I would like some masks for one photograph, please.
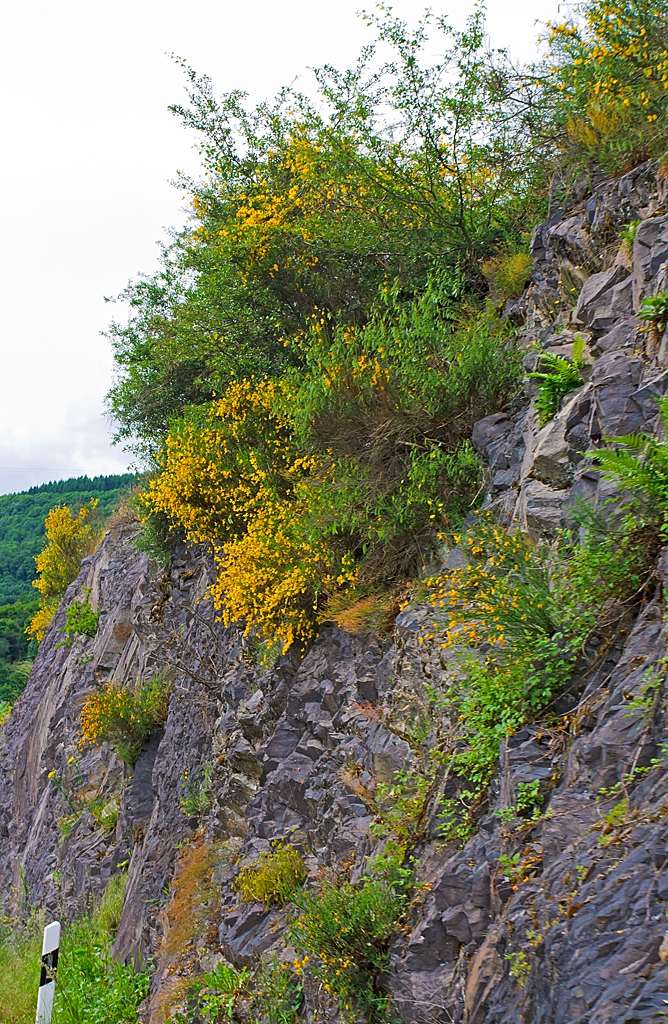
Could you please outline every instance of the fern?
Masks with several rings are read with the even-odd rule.
[[[542,372],[532,372],[528,376],[539,381],[536,407],[541,428],[559,411],[562,400],[565,396],[583,383],[580,371],[584,349],[584,339],[578,334],[574,340],[573,357],[572,362],[560,356],[556,356],[548,352],[541,353],[540,364],[543,368]]]
[[[619,481],[629,491],[638,492],[648,503],[652,503],[662,519],[661,534],[668,538],[668,442],[643,433],[638,433],[608,439],[615,447],[600,449],[588,453],[595,458],[605,477]],[[660,403],[660,410],[663,422],[668,432],[668,394]]]

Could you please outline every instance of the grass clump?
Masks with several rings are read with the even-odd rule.
[[[484,262],[482,266],[482,271],[488,283],[491,297],[494,302],[499,302],[509,299],[515,299],[521,296],[530,279],[533,265],[533,258],[529,252],[520,251],[515,253],[490,259]]]
[[[303,859],[297,850],[287,844],[281,844],[271,853],[262,853],[255,863],[241,869],[233,883],[233,887],[242,900],[249,902],[263,902],[267,907],[272,904],[281,905],[294,898],[306,880],[307,874]]]
[[[165,723],[169,705],[170,682],[159,676],[147,681],[137,680],[131,687],[109,682],[86,698],[81,713],[81,729],[84,740],[90,744],[111,743],[119,755],[130,767],[134,767],[142,745],[149,735],[152,729]]]

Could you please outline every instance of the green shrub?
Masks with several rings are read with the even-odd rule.
[[[450,724],[438,726],[442,737],[412,769],[422,775],[425,798],[443,766],[462,782],[462,795],[440,805],[440,833],[445,840],[466,838],[477,806],[496,767],[501,742],[542,711],[554,694],[567,682],[591,632],[599,628],[604,634],[615,622],[620,601],[632,603],[650,580],[657,539],[634,517],[595,512],[582,505],[573,510],[577,528],[563,533],[554,544],[533,545],[519,533],[509,534],[487,514],[462,539],[468,563],[430,582],[435,615],[422,640],[437,640],[456,651],[455,668],[444,683],[430,690],[431,708],[438,724],[443,714]],[[388,831],[401,835],[401,825],[393,824],[393,813],[384,808],[380,817]],[[411,793],[398,776],[395,812]],[[418,816],[424,812],[418,800],[414,813]]]
[[[62,631],[66,634],[66,638],[61,645],[72,646],[77,635],[92,638],[96,635],[101,612],[92,610],[89,600],[90,588],[84,588],[85,599],[81,601],[73,601],[66,610],[66,624]]]
[[[483,272],[489,283],[491,296],[494,301],[520,298],[530,278],[533,265],[533,258],[529,252],[518,252],[486,261],[483,265]]]
[[[189,817],[206,813],[213,805],[214,795],[211,788],[211,766],[207,764],[203,767],[201,779],[191,779],[189,771],[185,771],[180,779],[181,793],[179,800],[179,805],[182,811]]]
[[[193,990],[198,994],[194,1009],[203,1020],[212,1024],[226,1018],[232,1020],[237,1002],[244,990],[250,974],[248,968],[243,968],[239,973],[227,964],[220,963],[215,968],[193,984]]]
[[[168,711],[171,684],[164,678],[157,676],[147,681],[138,680],[133,686],[123,686],[114,682],[107,683],[87,697],[82,708],[80,721],[83,738],[90,744],[109,742],[113,745],[122,759],[132,767],[135,763],[143,743],[155,727],[164,724]]]
[[[303,999],[303,988],[287,964],[280,961],[275,954],[271,959],[264,961],[253,979],[252,993],[248,1012],[250,1024],[296,1024]]]
[[[233,887],[242,900],[249,902],[263,902],[268,906],[272,904],[281,905],[295,897],[306,879],[307,873],[302,856],[291,845],[281,844],[271,853],[262,853],[256,862],[247,867],[241,869],[234,881]]]
[[[566,165],[575,173],[601,168],[609,173],[625,169],[653,156],[661,156],[667,148],[666,113],[668,109],[668,92],[665,88],[665,77],[668,70],[668,4],[663,0],[609,0],[605,3],[587,0],[572,15],[550,25],[550,46],[542,72],[544,92],[538,104],[546,138]]]
[[[337,997],[345,1019],[357,1020],[360,1012],[365,1013],[369,1021],[383,1019],[388,1006],[388,997],[377,988],[377,976],[389,967],[388,948],[404,917],[408,906],[407,890],[410,883],[411,872],[391,869],[384,874],[365,875],[359,883],[326,883],[317,893],[303,892],[298,901],[299,915],[289,930],[289,942],[302,957],[296,961],[300,970],[305,969],[322,983],[325,991]]]

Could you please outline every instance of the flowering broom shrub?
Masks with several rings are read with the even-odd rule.
[[[58,506],[49,512],[45,521],[46,542],[43,550],[35,559],[38,577],[33,583],[41,597],[40,607],[26,631],[41,641],[54,615],[60,600],[70,583],[74,581],[79,573],[82,559],[94,551],[102,532],[102,527],[97,518],[96,511],[99,500],[92,498],[90,502],[84,505],[75,513],[66,506]]]
[[[398,882],[372,875],[365,875],[357,886],[347,882],[340,884],[327,883],[316,893],[306,892],[298,899],[299,915],[290,929],[289,942],[300,956],[295,963],[299,971],[307,969],[309,974],[319,980],[326,991],[338,999],[345,1020],[358,1020],[361,1011],[369,1021],[383,1020],[388,1004],[388,996],[377,989],[376,977],[389,967],[388,948],[409,906],[405,880]]]
[[[571,159],[581,166],[591,160],[610,171],[663,153],[668,143],[666,116],[668,112],[668,4],[664,0],[588,0],[578,8],[581,19],[550,25],[548,64],[544,70],[546,95],[551,95],[551,116],[545,121],[562,132],[562,146]]]
[[[112,744],[121,758],[130,766],[134,766],[142,745],[154,727],[164,724],[168,714],[170,683],[157,675],[148,681],[137,680],[131,687],[111,682],[87,696],[82,709],[80,721],[82,735],[85,741],[93,745],[108,742]]]

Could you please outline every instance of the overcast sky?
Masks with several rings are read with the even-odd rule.
[[[108,342],[101,335],[115,311],[103,298],[120,292],[130,277],[156,269],[159,241],[167,227],[184,223],[182,194],[170,184],[179,169],[196,174],[197,160],[192,139],[166,107],[184,98],[182,74],[166,54],[177,53],[199,72],[210,75],[218,92],[241,87],[256,101],[270,96],[296,77],[309,89],[308,67],[326,63],[348,67],[371,34],[355,12],[373,8],[373,0],[255,0],[254,4],[228,0],[107,0],[0,0],[0,71],[2,90],[0,325],[0,494],[71,475],[125,471],[129,457],[110,445],[110,429],[103,416],[103,397],[111,382],[112,360]],[[488,29],[493,45],[507,46],[516,58],[532,57],[541,22],[557,13],[557,0],[489,0]],[[433,0],[431,8],[459,25],[472,5],[471,0]],[[394,12],[414,22],[427,5],[419,0],[393,0]]]

